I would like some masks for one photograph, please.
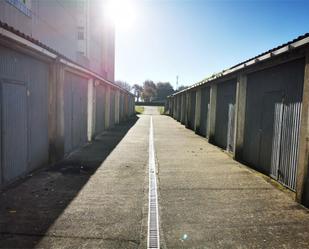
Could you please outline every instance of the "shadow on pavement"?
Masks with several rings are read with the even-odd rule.
[[[134,117],[127,122],[119,125],[97,137],[93,142],[74,152],[65,159],[51,167],[46,168],[39,171],[23,181],[1,192],[0,197],[0,248],[34,248],[48,231],[50,227],[58,218],[87,182],[91,176],[108,156],[139,118]],[[47,236],[53,236],[51,233]]]

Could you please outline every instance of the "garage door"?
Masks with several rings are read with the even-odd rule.
[[[302,91],[304,75],[304,60],[298,60],[248,75],[245,128],[243,156],[243,160],[258,170],[272,177],[291,189],[295,191],[296,175],[296,168],[298,156],[298,142],[300,123],[300,116],[302,97]]]
[[[83,145],[87,142],[87,100],[88,80],[72,73],[66,72],[65,76],[64,91],[64,96],[65,128],[65,153],[71,152],[73,150]]]
[[[110,94],[110,106],[111,104],[110,109],[110,128],[114,126],[115,124],[115,91],[111,89]]]
[[[1,136],[2,158],[1,162],[4,182],[8,182],[27,171],[28,157],[28,136],[27,101],[27,89],[25,85],[19,84],[14,84],[4,81],[1,85],[1,94],[2,99],[1,108]]]
[[[48,163],[49,142],[48,139],[48,90],[49,68],[48,64],[42,61],[35,59],[28,55],[0,46],[0,89],[1,87],[0,97],[1,137],[0,135],[1,145],[0,156],[3,175],[2,177],[5,183],[32,170],[45,165]]]
[[[234,110],[235,106],[236,84],[236,80],[232,80],[218,85],[217,94],[216,116],[215,133],[215,144],[231,152],[235,149],[233,147],[234,139]]]
[[[95,112],[96,116],[95,121],[95,133],[98,134],[99,134],[104,131],[105,127],[105,93],[106,95],[104,86],[100,85],[99,85],[97,86],[96,87],[96,110]]]
[[[193,90],[190,94],[190,107],[189,114],[188,127],[193,130],[195,125],[195,113],[196,97],[196,92],[194,91]]]
[[[210,93],[210,88],[208,87],[202,89],[201,100],[201,111],[200,118],[201,116],[200,125],[200,131],[201,135],[205,136],[206,138],[207,130],[207,126],[209,109]]]

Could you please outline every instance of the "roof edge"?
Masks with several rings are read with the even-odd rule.
[[[172,97],[201,85],[203,85],[211,81],[221,78],[237,71],[246,67],[251,66],[257,63],[290,51],[293,49],[301,47],[309,44],[309,33],[307,33],[301,36],[300,36],[293,40],[262,53],[245,61],[244,61],[233,66],[220,72],[216,73],[211,76],[200,81],[190,86],[185,89],[170,95],[168,97]]]
[[[131,95],[134,96],[131,92],[124,88],[106,79],[101,75],[79,64],[63,55],[52,48],[51,48],[39,41],[23,33],[11,26],[4,22],[0,21],[0,35],[7,38],[11,40],[17,41],[17,42],[50,58],[55,59],[59,58],[59,61],[63,64],[68,65],[87,74],[88,74],[97,79],[103,81],[103,82]]]

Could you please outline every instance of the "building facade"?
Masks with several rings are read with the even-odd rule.
[[[61,1],[21,0],[0,0],[0,20],[27,35],[45,44],[71,60],[99,74],[104,78],[110,81],[114,82],[114,57],[115,53],[114,36],[114,30],[113,26],[104,16],[104,1],[94,0],[69,0]]]

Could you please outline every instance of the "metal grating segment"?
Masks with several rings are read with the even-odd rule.
[[[148,218],[148,233],[147,248],[152,249],[160,249],[159,230],[158,206],[157,189],[156,166],[155,163],[155,153],[153,135],[153,124],[152,115],[150,118],[149,147],[149,195]]]

